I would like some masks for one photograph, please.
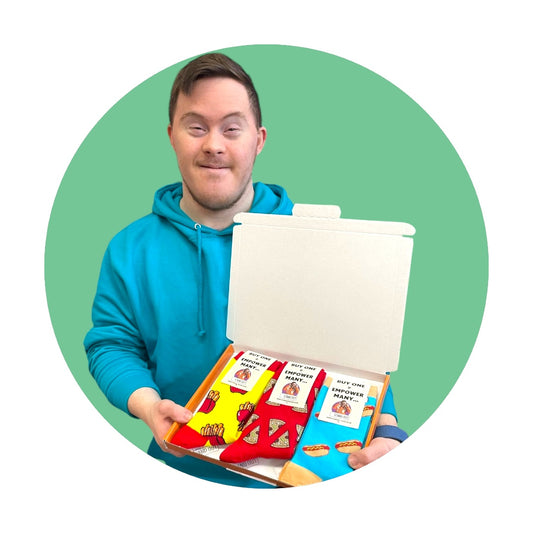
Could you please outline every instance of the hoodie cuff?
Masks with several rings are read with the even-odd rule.
[[[137,418],[129,412],[128,405],[128,401],[132,393],[141,388],[152,388],[160,395],[160,390],[159,388],[152,379],[148,378],[144,372],[127,372],[127,373],[114,380],[112,384],[110,384],[105,394],[111,403],[132,417]]]

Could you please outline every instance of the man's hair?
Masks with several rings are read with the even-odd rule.
[[[240,65],[226,55],[219,53],[209,53],[194,59],[181,69],[175,79],[172,87],[169,105],[169,118],[171,125],[173,120],[179,92],[189,96],[194,85],[199,80],[205,78],[224,77],[234,79],[243,85],[247,91],[252,112],[255,118],[257,127],[262,126],[262,119],[260,106],[258,96],[250,76],[246,73]]]

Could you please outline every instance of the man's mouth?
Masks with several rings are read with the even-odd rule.
[[[205,162],[207,163],[200,163],[199,165],[200,167],[209,169],[214,170],[218,170],[225,169],[229,168],[227,164],[219,163],[211,163]]]

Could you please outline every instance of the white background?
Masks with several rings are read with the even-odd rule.
[[[305,531],[317,530],[317,514],[323,514],[329,527],[357,530],[470,531],[526,530],[531,499],[531,432],[529,397],[531,366],[530,212],[532,169],[531,17],[528,2],[450,1],[312,2],[105,2],[94,0],[89,3],[56,1],[4,3],[0,13],[0,40],[2,57],[1,108],[2,324],[2,408],[0,528],[4,531],[54,530],[59,531],[135,531],[180,530],[177,520],[185,519],[191,527],[213,531],[264,530],[298,526]],[[454,144],[476,188],[484,214],[489,241],[490,267],[489,297],[481,332],[470,360],[459,381],[435,415],[400,448],[354,475],[306,489],[251,491],[222,487],[184,476],[152,460],[117,433],[89,403],[68,370],[54,337],[46,306],[43,265],[47,224],[55,193],[70,160],[90,129],[115,102],[151,75],[190,56],[217,48],[247,44],[283,44],[309,47],[342,56],[371,69],[401,88],[430,114]],[[84,440],[72,438],[83,430]]]

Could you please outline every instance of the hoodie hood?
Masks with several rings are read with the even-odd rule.
[[[197,320],[199,336],[205,336],[204,294],[206,282],[204,268],[204,236],[231,239],[235,223],[222,230],[217,230],[196,223],[181,209],[180,202],[183,195],[183,184],[179,182],[161,188],[156,192],[153,207],[153,213],[165,219],[192,242],[196,248],[198,287],[197,297],[198,301],[198,315]],[[282,187],[275,185],[267,185],[259,182],[254,184],[254,198],[250,212],[268,214],[292,214],[293,204]]]
[[[166,219],[178,229],[188,235],[190,232],[194,232],[197,225],[188,215],[183,212],[180,206],[180,202],[183,195],[183,184],[180,182],[164,186],[156,192],[153,205],[153,213]],[[258,182],[254,184],[254,199],[251,207],[250,212],[269,214],[292,214],[292,210],[293,204],[287,195],[286,191],[281,187],[277,185],[268,185]],[[204,226],[202,227],[202,231],[210,233],[219,234],[223,235],[232,233],[234,224],[222,230],[217,230]]]

